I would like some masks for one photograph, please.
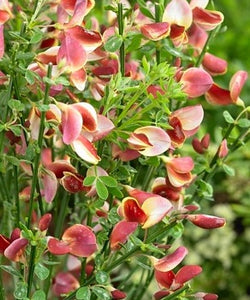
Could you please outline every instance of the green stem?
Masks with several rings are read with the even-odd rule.
[[[58,238],[60,238],[61,234],[62,234],[63,226],[64,221],[66,216],[67,210],[68,205],[70,197],[69,193],[64,193],[64,197],[62,198],[62,202],[60,204],[60,209],[59,214],[56,221],[55,237]]]
[[[15,201],[16,209],[15,226],[18,227],[19,227],[20,219],[20,204],[19,193],[19,189],[18,172],[18,168],[17,166],[13,166],[14,176],[14,189]]]
[[[6,299],[4,293],[5,295],[4,291],[4,287],[2,277],[2,271],[0,268],[0,300],[2,300]],[[2,256],[0,259],[0,265],[2,265]]]
[[[147,168],[147,172],[145,176],[143,181],[142,188],[143,192],[145,189],[145,191],[148,190],[148,187],[153,176],[156,170],[156,168],[157,167],[151,166]]]
[[[217,30],[213,30],[215,31],[210,31],[208,37],[204,46],[201,53],[200,54],[195,64],[195,67],[199,67],[207,50],[209,44],[212,38],[213,37],[214,37],[216,31],[217,33]]]
[[[85,281],[86,277],[86,271],[85,273],[86,263],[86,258],[83,258],[81,264],[81,268],[80,281],[80,285],[83,285]]]
[[[7,120],[8,112],[9,108],[8,107],[8,102],[11,98],[12,91],[13,85],[13,80],[11,76],[7,91],[6,100],[4,104],[3,102],[3,111],[1,113],[1,120],[3,124],[5,124]],[[2,156],[3,150],[3,146],[5,134],[5,132],[4,130],[0,132],[0,153]],[[3,101],[3,99],[0,100]]]
[[[122,3],[118,3],[118,21],[119,35],[123,38],[124,29],[123,12],[123,5]],[[120,61],[120,71],[122,76],[124,77],[125,75],[125,46],[124,41],[123,41],[120,48],[120,57],[119,55]]]
[[[155,22],[160,22],[161,20],[160,11],[159,0],[158,0],[156,1],[155,2]],[[161,62],[161,53],[160,49],[161,47],[161,43],[159,42],[155,42],[156,50],[156,60],[157,64],[160,64]]]
[[[187,285],[183,287],[182,288],[177,290],[171,294],[161,299],[164,300],[173,300],[178,298],[175,298],[186,290],[189,289],[189,286]]]
[[[27,294],[28,299],[30,296],[31,291],[32,287],[34,273],[35,265],[36,250],[36,246],[34,245],[32,245],[31,248],[30,258],[29,267],[28,281]]]
[[[45,126],[45,111],[42,111],[41,114],[40,121],[40,125],[38,139],[38,151],[36,154],[32,170],[33,172],[32,183],[31,188],[30,203],[28,216],[27,227],[30,228],[31,224],[32,210],[33,212],[35,193],[36,189],[38,180],[38,172],[40,160],[42,144],[43,142],[43,137]],[[43,104],[46,105],[48,104],[50,86],[48,82],[46,82],[44,98]],[[52,70],[52,64],[48,64],[47,78],[51,78]]]
[[[142,298],[148,287],[154,277],[154,272],[153,270],[149,270],[148,273],[147,277],[144,284],[140,286],[142,287],[139,294],[138,294],[136,299],[144,299]]]

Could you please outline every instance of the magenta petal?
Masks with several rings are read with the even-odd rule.
[[[5,236],[1,234],[0,235],[0,253],[3,254],[5,250],[10,244],[10,239]]]
[[[97,249],[96,238],[94,234],[91,229],[86,226],[80,224],[76,224],[66,229],[62,237],[62,240],[68,244],[70,251],[70,253],[76,256],[85,257],[87,257],[93,254]]]
[[[210,88],[205,94],[205,97],[208,102],[215,105],[228,105],[233,103],[233,101],[230,94],[230,91],[222,88],[216,84],[214,83]]]
[[[211,76],[205,71],[200,68],[198,68],[192,67],[183,72],[183,74],[180,81],[183,85],[183,91],[191,98],[199,97],[209,90],[213,83],[213,80]]]
[[[165,288],[168,289],[170,288],[174,280],[175,276],[174,272],[173,271],[161,272],[157,270],[155,270],[155,278],[157,282],[160,286]]]
[[[186,30],[192,23],[192,12],[191,8],[189,4],[186,0],[173,0],[171,1],[170,1],[168,5],[167,5],[163,15],[163,21],[165,21],[171,24],[176,24],[174,25],[183,26]]]
[[[195,225],[202,228],[207,229],[213,229],[217,228],[222,227],[225,225],[226,221],[224,218],[208,215],[202,214],[196,214],[194,215],[188,215],[187,218],[190,221]]]
[[[236,103],[243,87],[248,77],[248,73],[245,71],[239,71],[235,73],[231,79],[230,82],[229,86],[230,92],[231,97],[234,103]]]
[[[77,154],[79,157],[88,162],[94,164],[99,164],[97,163],[101,160],[100,158],[97,154],[97,152],[95,148],[92,143],[83,136],[79,136],[76,140],[73,141],[71,145],[73,149]]]
[[[75,109],[74,109],[73,105],[65,105],[65,104],[61,107],[63,107],[62,120],[62,126],[63,142],[68,145],[69,144],[76,140],[80,134],[82,127],[82,117],[80,113]],[[60,106],[62,105],[61,103]]]
[[[202,61],[202,65],[206,71],[210,73],[212,76],[225,74],[227,70],[227,61],[211,54],[207,52],[207,54],[206,52]]]
[[[6,248],[4,252],[4,256],[8,258],[8,259],[16,262],[21,261],[22,261],[22,256],[25,249],[28,244],[28,240],[24,238],[19,238],[17,239],[16,239]]]
[[[42,180],[43,188],[44,198],[47,203],[51,203],[53,200],[56,194],[57,190],[57,179],[55,175],[52,171],[48,170],[44,170],[41,175],[41,182]]]
[[[62,255],[66,254],[70,252],[70,247],[63,241],[59,241],[58,239],[51,237],[48,242],[48,248],[49,252],[55,255]]]
[[[120,248],[120,245],[118,244],[125,244],[131,234],[135,231],[138,226],[138,223],[136,222],[128,222],[123,220],[123,221],[118,222],[114,227],[111,234],[110,239],[110,245],[112,250],[116,250]]]
[[[90,104],[86,102],[82,102],[78,103],[71,105],[81,114],[83,122],[83,127],[87,130],[91,132],[96,131],[97,127],[97,114],[93,106]]]
[[[0,59],[3,57],[5,48],[4,41],[4,36],[3,32],[4,28],[4,25],[0,25]]]
[[[196,265],[187,265],[183,267],[176,273],[175,279],[175,283],[183,284],[198,275],[202,272],[202,268],[200,266]]]
[[[151,40],[156,41],[160,40],[168,36],[170,32],[170,27],[169,23],[165,22],[158,22],[160,23],[156,23],[146,24],[141,26],[141,33],[147,38]]]
[[[85,88],[86,83],[87,79],[87,75],[85,70],[83,69],[84,68],[80,69],[71,73],[70,76],[70,81],[72,85],[76,87],[79,91],[83,91]]]
[[[59,297],[61,295],[62,295],[66,294],[75,290],[80,286],[78,281],[71,273],[61,272],[55,276],[55,277],[53,281],[53,285],[52,289],[54,294]]]
[[[82,68],[87,60],[87,56],[86,52],[84,48],[77,40],[66,34],[63,40],[58,52],[57,59],[58,69],[62,69],[66,72],[73,72],[78,70]]]
[[[170,201],[160,196],[153,196],[155,197],[151,197],[144,201],[141,208],[147,216],[147,221],[143,224],[142,228],[145,229],[150,227],[156,224],[162,220],[166,215],[173,207]]]
[[[173,253],[169,255],[157,260],[154,264],[154,268],[159,271],[164,272],[166,272],[171,270],[177,266],[185,257],[187,255],[188,251],[185,247],[181,246],[182,247],[177,248]]]
[[[110,120],[106,117],[102,115],[98,114],[97,115],[97,128],[95,132],[93,132],[93,142],[97,141],[107,136],[115,127],[112,121]]]

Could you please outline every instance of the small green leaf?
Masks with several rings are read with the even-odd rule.
[[[35,273],[40,280],[44,280],[49,276],[49,272],[48,268],[47,268],[40,263],[38,263],[37,265],[36,263],[35,269]]]
[[[199,186],[199,194],[204,197],[206,198],[210,198],[210,200],[213,196],[213,189],[212,185],[211,185],[205,181],[201,179],[197,181],[197,185]]]
[[[223,114],[224,117],[227,123],[231,124],[234,123],[234,120],[230,113],[228,111],[224,111]]]
[[[76,299],[79,300],[90,300],[91,297],[91,293],[88,287],[82,287],[78,289],[76,293]]]
[[[154,17],[151,12],[146,6],[144,1],[142,0],[137,0],[138,4],[140,5],[139,8],[142,14],[151,19],[154,19]]]
[[[96,277],[95,275],[97,283],[102,284],[108,283],[107,282],[109,278],[108,274],[106,272],[102,271],[98,271],[96,274]]]
[[[28,70],[26,70],[25,73],[25,78],[30,85],[31,83],[31,85],[35,83],[35,77],[32,71]]]
[[[109,176],[101,176],[99,177],[98,177],[106,186],[111,187],[116,187],[118,183],[117,182],[113,177]]]
[[[222,167],[226,174],[228,174],[230,176],[235,176],[235,170],[231,167],[227,166],[229,165],[223,164]]]
[[[64,86],[70,86],[70,82],[64,77],[61,76],[59,77],[55,80],[56,85],[57,84],[62,84]]]
[[[17,125],[18,126],[12,125],[14,126],[9,126],[9,129],[17,136],[21,136],[22,130],[21,132],[21,127]]]
[[[98,196],[102,199],[106,200],[108,197],[108,190],[104,184],[98,179],[97,178],[96,185],[96,189]]]
[[[8,101],[8,105],[12,110],[23,111],[25,107],[23,103],[21,103],[21,101],[13,99],[11,99]]]
[[[150,64],[147,60],[145,56],[143,56],[142,61],[142,65],[145,72],[147,75],[150,71]]]
[[[20,299],[24,300],[26,298],[27,292],[27,284],[24,282],[18,282],[16,286],[16,288],[14,292],[14,295],[16,299]]]
[[[95,294],[98,298],[98,299],[105,300],[110,300],[111,298],[108,292],[108,291],[103,288],[95,286],[94,285],[93,289],[92,289]]]
[[[114,225],[120,221],[120,217],[117,212],[117,209],[118,208],[114,207],[109,211],[108,218],[111,223],[112,224]]]
[[[241,119],[237,122],[238,126],[242,127],[240,128],[245,128],[250,127],[250,120],[245,118],[243,119]]]
[[[123,194],[118,187],[111,188],[111,187],[108,189],[111,194],[119,199],[123,198],[124,196]]]
[[[83,185],[86,186],[91,186],[94,182],[96,179],[96,177],[94,176],[88,176],[90,177],[86,177],[83,181]]]
[[[31,44],[35,44],[39,42],[40,42],[43,37],[44,34],[43,33],[41,30],[36,30],[31,38],[30,42]]]
[[[104,47],[106,51],[110,52],[114,52],[118,50],[121,46],[123,41],[122,37],[120,35],[116,35],[111,37],[110,37],[106,43],[105,43]]]
[[[17,166],[17,168],[20,164],[20,160],[14,156],[7,156],[6,154],[6,157],[7,161],[14,165],[15,166]]]
[[[22,278],[22,276],[20,272],[12,266],[6,265],[1,265],[0,268],[6,272],[7,272],[12,275],[15,276],[20,277],[18,278]]]
[[[41,290],[37,290],[37,292],[36,290],[32,296],[31,300],[46,300],[46,296],[45,292]]]

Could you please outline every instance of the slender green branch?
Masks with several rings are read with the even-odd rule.
[[[160,41],[156,42],[155,41],[156,51],[156,60],[157,64],[160,64],[161,62],[161,45]],[[159,0],[155,1],[155,22],[159,22],[161,21],[160,8],[159,4]]]
[[[19,191],[19,187],[18,172],[18,168],[17,166],[13,166],[14,180],[14,190],[15,204],[16,208],[15,225],[17,227],[19,227],[20,217],[20,206]]]
[[[80,285],[83,285],[85,281],[86,277],[86,271],[85,273],[86,263],[86,258],[83,258],[81,264],[81,268],[80,281]]]
[[[123,39],[124,29],[123,10],[123,5],[122,3],[118,3],[118,22],[119,34]],[[120,48],[120,57],[119,55],[120,61],[120,71],[122,76],[124,77],[125,75],[125,46],[124,41],[123,41]]]
[[[27,296],[29,299],[30,295],[32,287],[34,273],[35,265],[36,249],[36,245],[32,245],[31,248],[30,258],[29,267],[28,279]]]
[[[38,172],[40,160],[42,144],[43,142],[43,137],[45,126],[45,111],[41,112],[40,122],[40,126],[38,140],[38,150],[35,157],[33,167],[32,169],[33,173],[31,189],[30,202],[28,217],[27,226],[29,228],[31,224],[31,218],[34,205],[34,201],[35,195],[38,179]],[[50,84],[46,81],[44,99],[43,104],[46,105],[48,104]],[[47,78],[51,78],[52,68],[52,64],[48,64]]]
[[[188,287],[190,286],[186,285],[180,289],[177,290],[171,294],[161,299],[164,300],[172,300],[177,299],[176,297],[188,289],[190,288]]]
[[[208,35],[208,37],[204,46],[201,53],[200,54],[195,64],[195,67],[199,67],[207,50],[208,48],[208,46],[213,37],[214,37],[216,31],[217,33],[217,30],[212,30],[214,31],[210,31]]]
[[[59,214],[56,220],[55,236],[56,238],[60,238],[61,234],[62,234],[63,226],[64,221],[66,216],[68,205],[70,197],[70,194],[65,192],[61,202],[60,205],[60,209]]]

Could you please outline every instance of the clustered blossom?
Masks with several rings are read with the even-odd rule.
[[[196,181],[195,161],[191,156],[183,154],[183,147],[188,140],[198,154],[202,155],[209,151],[210,137],[207,132],[200,140],[196,137],[205,115],[202,104],[193,104],[193,100],[204,96],[208,103],[218,105],[241,104],[240,93],[247,79],[247,73],[243,71],[235,72],[227,90],[214,83],[214,76],[226,74],[228,62],[206,51],[200,66],[187,65],[177,58],[174,67],[174,81],[186,96],[185,104],[163,113],[164,125],[151,121],[144,126],[135,122],[123,130],[116,118],[120,116],[124,103],[111,105],[107,110],[103,98],[116,74],[120,73],[120,64],[117,50],[111,53],[104,47],[119,31],[117,18],[111,14],[112,23],[103,28],[93,17],[88,28],[85,18],[95,5],[95,0],[62,0],[49,3],[55,12],[56,19],[46,29],[46,38],[41,41],[38,53],[26,68],[34,77],[34,82],[29,82],[27,87],[31,95],[39,97],[47,89],[48,71],[52,65],[49,94],[49,104],[44,108],[33,101],[19,135],[15,136],[14,132],[8,131],[6,135],[16,155],[22,157],[30,150],[30,145],[37,145],[40,135],[42,117],[45,110],[45,126],[42,136],[44,142],[41,149],[35,149],[39,155],[37,192],[36,199],[42,201],[37,204],[47,211],[39,217],[34,210],[31,226],[34,234],[33,239],[26,236],[32,231],[24,226],[14,229],[10,237],[0,234],[0,253],[11,261],[26,264],[30,247],[40,239],[45,242],[43,255],[52,254],[56,256],[67,255],[69,263],[65,269],[56,273],[53,279],[52,292],[57,298],[81,288],[80,273],[87,277],[99,271],[100,265],[96,269],[95,262],[109,250],[111,254],[122,249],[136,232],[143,232],[146,242],[148,229],[159,224],[171,224],[184,220],[204,229],[222,228],[226,222],[224,218],[200,213],[198,205],[185,203],[187,189]],[[132,9],[134,16],[133,23],[124,30],[142,36],[141,46],[151,41],[158,43],[168,38],[173,46],[184,52],[191,46],[197,59],[206,43],[209,31],[213,30],[223,22],[224,17],[221,12],[206,9],[209,0],[170,0],[164,9],[161,22],[157,22],[142,13],[138,3]],[[161,299],[178,291],[190,280],[202,272],[202,267],[194,265],[185,265],[176,270],[189,251],[182,245],[170,254],[158,257],[144,253],[154,270],[154,277],[160,289],[154,295],[154,299]],[[132,169],[138,164],[128,164],[137,158],[138,162],[151,160],[159,165],[159,177],[153,176],[145,188],[134,185],[130,174],[129,183],[125,183],[118,177],[118,188],[109,175],[115,173],[123,162]],[[52,233],[59,221],[55,199],[62,191],[76,197],[84,210],[84,214],[67,219],[67,225],[62,230],[62,235]],[[26,183],[19,192],[19,200],[24,200],[24,205],[28,205],[32,191],[32,178],[36,172],[32,162],[25,158],[19,165]],[[125,76],[135,83],[142,82],[146,77],[139,63],[128,54],[125,58]],[[14,17],[11,4],[6,0],[0,2],[0,60],[4,55],[4,43],[3,34],[4,24]],[[168,84],[151,82],[145,88],[145,100],[152,99],[157,103],[159,95],[167,100]],[[108,282],[106,289],[113,299],[124,299],[127,295]],[[223,139],[216,154],[221,160],[228,156],[227,140]],[[191,296],[197,299],[211,300],[218,299],[216,295],[199,292]],[[127,115],[140,114],[142,109],[138,103],[132,103]],[[6,84],[8,78],[0,71],[0,85]],[[152,3],[148,1],[145,5],[154,14]],[[108,229],[108,234],[103,237],[97,234]],[[80,219],[79,223],[71,225],[74,217]],[[109,220],[111,212],[116,217],[115,222]],[[113,98],[119,97],[120,90],[115,90]],[[66,209],[74,209],[75,203],[70,204]],[[97,239],[104,240],[104,246]],[[163,245],[169,249],[173,245]]]

